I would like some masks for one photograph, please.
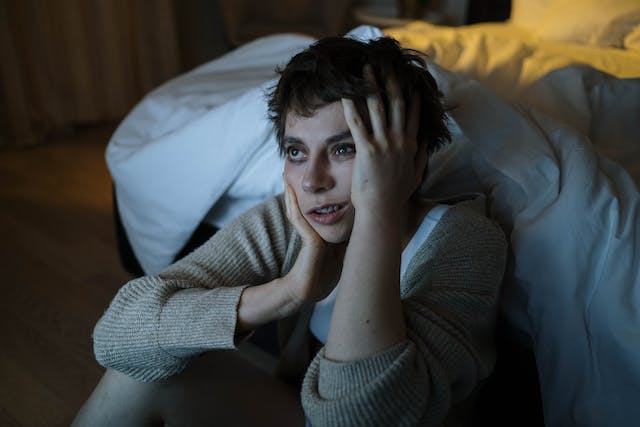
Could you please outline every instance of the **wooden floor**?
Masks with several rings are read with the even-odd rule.
[[[14,150],[0,150],[0,346],[0,426],[67,426],[104,371],[93,359],[91,333],[95,323],[119,287],[131,277],[122,269],[118,256],[112,215],[111,182],[104,160],[104,149],[114,127],[104,126],[82,130],[37,148]]]

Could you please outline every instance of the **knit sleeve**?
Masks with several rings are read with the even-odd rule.
[[[246,213],[221,230],[202,246],[158,275],[138,278],[129,282],[121,288],[95,327],[93,333],[95,357],[101,365],[115,369],[141,381],[154,381],[164,379],[184,369],[191,357],[209,350],[234,348],[237,308],[242,291],[247,286],[265,283],[280,276],[291,229],[287,223],[281,198],[274,198]]]
[[[407,280],[402,289],[403,309],[407,330],[407,341],[375,355],[351,363],[336,363],[325,358],[323,350],[319,352],[312,362],[303,382],[302,398],[305,411],[313,426],[416,426],[441,425],[453,406],[469,396],[481,380],[488,376],[494,364],[493,333],[499,289],[504,271],[507,247],[504,235],[499,227],[482,215],[456,208],[445,214],[428,240],[418,252],[407,272]]]

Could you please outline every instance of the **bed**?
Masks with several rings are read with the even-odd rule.
[[[435,195],[443,196],[481,190],[491,195],[494,214],[510,237],[511,255],[503,291],[501,311],[513,335],[534,352],[546,426],[630,425],[640,420],[640,258],[640,3],[636,0],[587,0],[577,3],[568,0],[512,1],[511,17],[505,22],[449,27],[417,22],[395,28],[358,27],[351,32],[354,37],[369,38],[386,34],[429,56],[428,66],[438,82],[449,106],[453,143],[430,159],[430,174],[424,185]],[[254,204],[282,191],[281,163],[267,118],[264,91],[275,83],[274,68],[314,40],[300,35],[282,34],[260,38],[174,79],[148,94],[121,123],[107,146],[106,159],[114,181],[118,212],[134,252],[145,273],[154,274],[169,264],[202,222],[218,228]]]

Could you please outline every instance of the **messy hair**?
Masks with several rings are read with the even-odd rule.
[[[309,118],[321,107],[345,98],[354,100],[361,114],[366,113],[366,96],[379,91],[388,115],[389,106],[385,90],[385,79],[393,72],[397,80],[407,107],[414,93],[418,95],[420,106],[420,123],[418,133],[418,142],[428,144],[427,151],[432,153],[451,139],[446,123],[445,109],[435,80],[426,68],[424,59],[418,52],[402,48],[396,40],[386,37],[365,42],[345,37],[329,37],[320,40],[294,56],[284,68],[276,69],[281,78],[268,94],[269,117],[273,124],[281,154],[284,153],[283,140],[287,115],[291,113]],[[363,66],[368,63],[372,68],[378,84],[377,89],[363,77]]]

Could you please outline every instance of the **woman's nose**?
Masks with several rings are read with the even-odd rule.
[[[321,159],[316,159],[309,162],[302,181],[302,187],[305,192],[315,193],[316,192],[329,190],[334,186],[335,182],[330,171],[329,165]]]

